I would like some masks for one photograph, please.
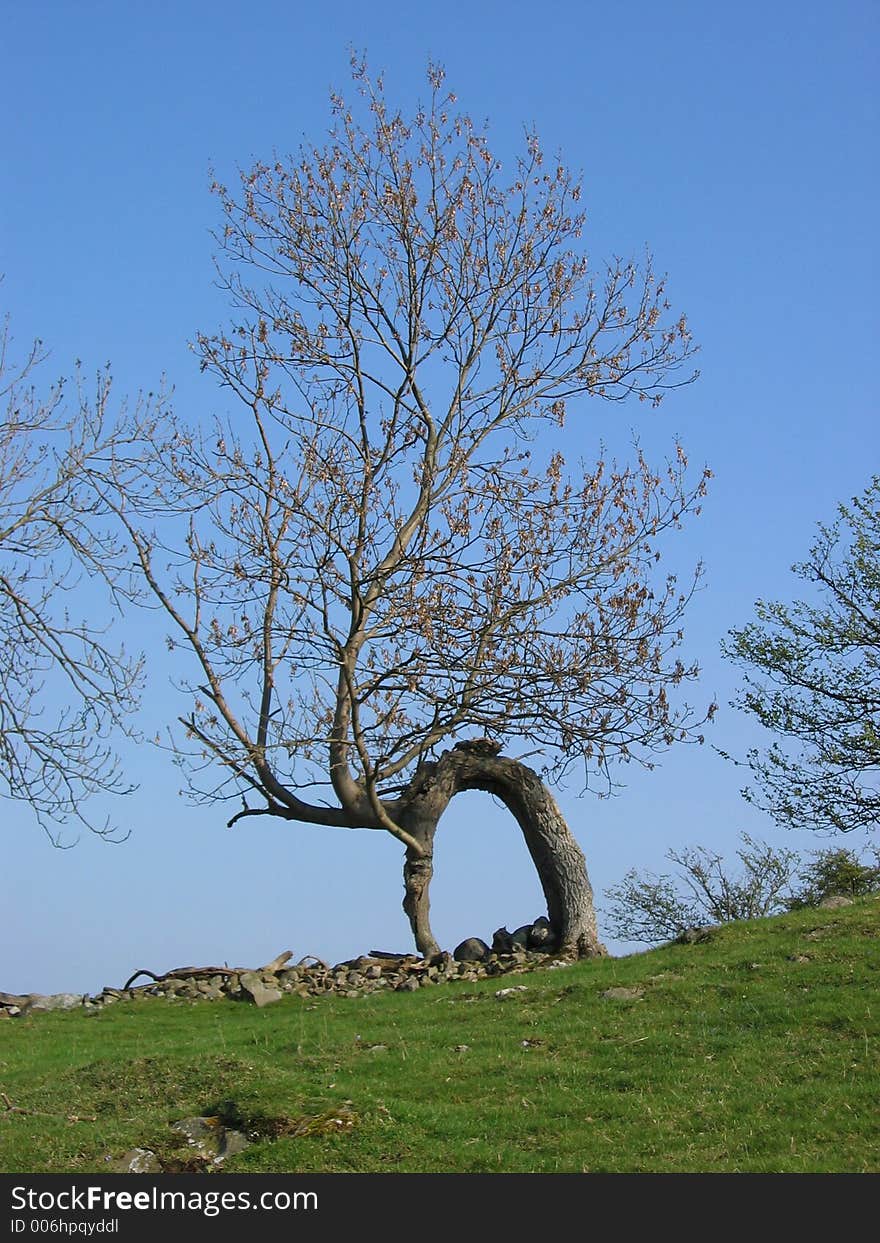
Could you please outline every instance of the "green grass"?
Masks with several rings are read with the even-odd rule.
[[[253,1147],[224,1164],[224,1171],[437,1172],[674,1171],[855,1172],[880,1170],[880,991],[880,901],[866,899],[838,911],[809,911],[724,927],[710,942],[485,981],[351,999],[290,997],[262,1010],[231,1002],[173,1003],[151,1000],[120,1003],[91,1018],[77,1011],[44,1014],[0,1023],[0,1089],[18,1112],[0,1107],[0,1169],[4,1172],[95,1172],[133,1146],[153,1148],[172,1170],[185,1164],[169,1124],[193,1113],[218,1115],[255,1136]],[[607,1000],[601,993],[614,986],[645,990],[638,1000]],[[496,989],[523,984],[528,991],[497,1001]]]

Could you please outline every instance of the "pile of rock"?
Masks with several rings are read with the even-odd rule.
[[[289,950],[258,970],[223,968],[180,968],[159,977],[140,970],[122,989],[106,988],[95,996],[72,994],[0,994],[0,1017],[18,1017],[43,1011],[80,1007],[92,1015],[121,1000],[148,998],[188,1001],[232,999],[263,1007],[282,998],[286,994],[315,997],[333,994],[354,998],[379,991],[413,991],[430,985],[458,981],[469,981],[532,970],[538,967],[564,965],[552,959],[556,944],[548,919],[543,917],[510,933],[505,927],[495,932],[491,946],[479,938],[467,938],[451,953],[445,952],[430,958],[378,951],[331,966],[309,955],[293,966]],[[134,985],[133,981],[144,974],[152,976],[150,983]]]

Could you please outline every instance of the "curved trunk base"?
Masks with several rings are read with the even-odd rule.
[[[405,895],[404,904],[419,952],[427,956],[440,951],[429,925],[429,889],[433,868],[433,841],[440,818],[454,795],[468,789],[480,789],[498,796],[517,821],[538,874],[547,904],[547,917],[556,936],[559,956],[574,958],[602,956],[607,952],[599,940],[592,891],[583,854],[551,794],[537,773],[520,762],[496,755],[480,743],[460,743],[434,763],[423,764],[401,801],[396,820],[424,846],[423,858],[408,850],[404,871]]]

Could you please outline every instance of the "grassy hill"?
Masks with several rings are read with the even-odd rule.
[[[0,1023],[0,1168],[4,1172],[93,1172],[134,1146],[155,1150],[167,1170],[200,1168],[170,1126],[186,1116],[211,1114],[249,1134],[253,1144],[221,1167],[233,1171],[361,1172],[752,1171],[880,1171],[880,902],[867,898],[846,909],[801,911],[777,918],[725,926],[708,942],[490,980],[350,999],[289,997],[262,1010],[231,1002],[173,1003],[157,1000],[119,1003],[92,1017],[78,1011],[41,1014]],[[497,998],[498,987],[521,990]]]

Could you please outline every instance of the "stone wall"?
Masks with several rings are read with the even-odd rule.
[[[309,955],[291,967],[288,963],[291,953],[282,954],[268,966],[254,970],[222,968],[184,968],[126,988],[106,988],[94,996],[67,993],[18,995],[0,992],[0,1018],[13,1018],[42,1012],[79,1007],[91,1015],[121,1000],[160,999],[184,1002],[234,1000],[262,1007],[290,994],[313,998],[333,994],[353,999],[380,991],[415,991],[423,987],[521,973],[540,967],[565,965],[553,957],[554,942],[546,918],[511,932],[501,928],[495,933],[491,947],[479,938],[467,938],[451,953],[443,953],[429,959],[412,955],[375,952],[331,966]]]

